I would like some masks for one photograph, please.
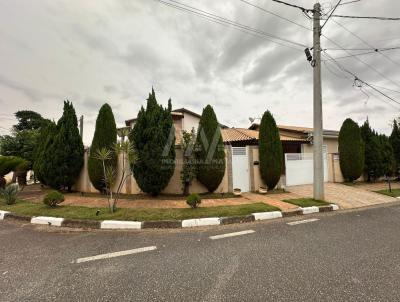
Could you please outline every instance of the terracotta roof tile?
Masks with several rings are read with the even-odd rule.
[[[223,138],[224,143],[243,141],[251,141],[258,140],[258,136],[259,132],[256,130],[252,130],[244,128],[228,128],[226,129],[221,129],[221,133]],[[305,139],[301,139],[294,137],[284,135],[280,135],[281,141],[306,141]]]

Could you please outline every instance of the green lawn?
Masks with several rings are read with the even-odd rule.
[[[312,199],[313,198],[301,198],[297,199],[292,199],[282,200],[285,202],[290,203],[296,205],[300,207],[321,206],[331,205],[329,203],[324,201]]]
[[[158,220],[180,220],[194,218],[215,217],[234,216],[247,215],[256,212],[279,211],[278,208],[262,203],[256,203],[243,205],[229,206],[209,207],[193,209],[189,208],[179,209],[134,209],[120,208],[114,214],[109,213],[108,208],[90,208],[86,207],[61,205],[55,208],[48,207],[43,204],[35,203],[24,201],[19,201],[13,205],[5,205],[4,202],[0,202],[0,209],[24,215],[35,216],[48,216],[69,218],[78,219],[107,220],[111,219],[116,220],[135,220],[139,221]],[[100,215],[96,216],[97,209],[100,209]]]
[[[388,196],[395,197],[399,197],[400,195],[400,189],[392,189],[392,192],[391,192],[387,189],[383,190],[375,191],[377,193],[383,194]]]

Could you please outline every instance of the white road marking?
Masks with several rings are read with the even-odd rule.
[[[116,252],[103,254],[98,255],[89,257],[81,258],[76,259],[78,260],[71,262],[74,263],[81,263],[86,262],[103,259],[107,259],[117,257],[140,253],[148,251],[156,250],[158,248],[155,246],[148,246],[150,247],[145,247],[134,249]]]
[[[248,230],[244,231],[236,232],[224,234],[212,236],[208,237],[213,240],[218,239],[226,238],[231,237],[244,235],[253,233],[256,231],[252,230]]]
[[[297,221],[289,222],[287,224],[292,226],[295,225],[307,223],[317,221],[320,219],[312,218],[314,219],[309,219]]]

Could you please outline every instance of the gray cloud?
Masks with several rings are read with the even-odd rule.
[[[59,118],[63,99],[67,97],[74,102],[78,113],[85,116],[85,144],[90,143],[98,110],[104,102],[110,102],[118,125],[122,125],[124,120],[136,116],[153,85],[156,90],[158,101],[165,105],[168,98],[172,99],[174,107],[186,107],[199,113],[206,104],[213,105],[220,121],[229,125],[245,127],[249,125],[248,116],[258,117],[269,108],[279,123],[312,126],[312,69],[306,60],[302,48],[298,51],[275,44],[264,38],[255,37],[163,5],[156,1],[105,0],[100,2],[82,1],[78,3],[66,0],[56,1],[44,0],[39,3],[4,1],[0,3],[0,65],[2,69],[0,76],[0,100],[10,113],[20,109],[32,108],[51,118]],[[388,121],[396,117],[398,109],[388,104],[388,100],[366,87],[362,89],[369,94],[369,100],[353,83],[352,79],[331,62],[327,62],[322,66],[325,127],[338,129],[345,118],[350,117],[360,122],[368,115],[374,128],[389,133]],[[184,0],[185,3],[286,39],[311,46],[312,40],[311,32],[238,1]],[[379,74],[353,58],[339,59],[340,63],[366,81],[381,86],[400,91],[400,67],[378,53],[359,57],[385,76]],[[335,19],[375,47],[400,46],[397,23],[377,21]],[[400,14],[400,2],[392,0],[381,0],[365,4],[355,3],[339,7],[337,12],[342,14],[395,16]],[[323,31],[324,35],[347,48],[366,47],[363,43],[330,20]],[[311,23],[301,12],[271,1],[251,1],[310,29]],[[396,50],[384,53],[400,65],[400,51]],[[337,47],[323,37],[321,46],[328,49]],[[342,51],[327,50],[334,57],[347,55]],[[312,5],[311,1],[299,0],[296,4],[308,7]],[[400,94],[387,90],[389,96],[400,99]],[[326,3],[323,8],[328,11],[332,5]]]

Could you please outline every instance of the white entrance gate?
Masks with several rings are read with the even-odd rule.
[[[313,153],[286,153],[285,156],[286,178],[286,186],[290,186],[308,184],[313,184]],[[328,180],[328,172],[327,155],[328,154],[324,153],[324,181],[327,182]]]
[[[249,163],[248,154],[248,147],[232,147],[232,174],[233,188],[239,188],[242,192],[246,192],[250,191]]]

